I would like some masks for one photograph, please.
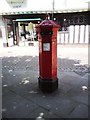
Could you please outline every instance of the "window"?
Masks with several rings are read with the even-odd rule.
[[[73,17],[68,18],[70,19],[70,24],[73,24]]]
[[[79,22],[82,23],[84,22],[84,16],[82,14],[79,18]]]
[[[66,18],[63,19],[62,31],[68,31],[68,22]]]
[[[78,24],[78,16],[75,16],[74,19],[74,23],[77,24]]]

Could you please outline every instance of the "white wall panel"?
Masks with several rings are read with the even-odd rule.
[[[80,27],[80,43],[83,43],[84,41],[84,30],[85,28],[84,27],[86,26],[82,25]]]
[[[74,33],[74,26],[72,26],[74,25],[70,26],[69,30],[70,36],[69,43],[73,43],[73,39],[74,35],[73,37]]]
[[[79,25],[76,25],[75,28],[75,36],[74,43],[78,43],[79,31]]]
[[[85,43],[89,43],[89,32],[88,28],[89,30],[89,25],[86,25],[86,29],[85,36]]]

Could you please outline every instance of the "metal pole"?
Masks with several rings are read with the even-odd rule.
[[[12,21],[13,27],[13,45],[15,45],[16,38],[15,37],[15,30],[16,28],[15,23],[16,22]]]
[[[53,7],[52,12],[52,21],[54,18],[54,0],[53,0],[52,7]]]

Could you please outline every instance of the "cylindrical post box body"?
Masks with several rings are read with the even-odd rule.
[[[58,84],[57,71],[57,32],[59,28],[60,27],[51,20],[45,20],[39,24],[36,28],[37,28],[38,35],[39,47],[39,86],[42,91],[47,92],[51,92],[58,88]]]

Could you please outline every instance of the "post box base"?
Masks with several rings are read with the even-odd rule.
[[[44,92],[45,92],[49,93],[55,91],[58,87],[58,78],[54,80],[50,79],[49,80],[45,79],[41,79],[40,77],[38,78],[39,88]]]

